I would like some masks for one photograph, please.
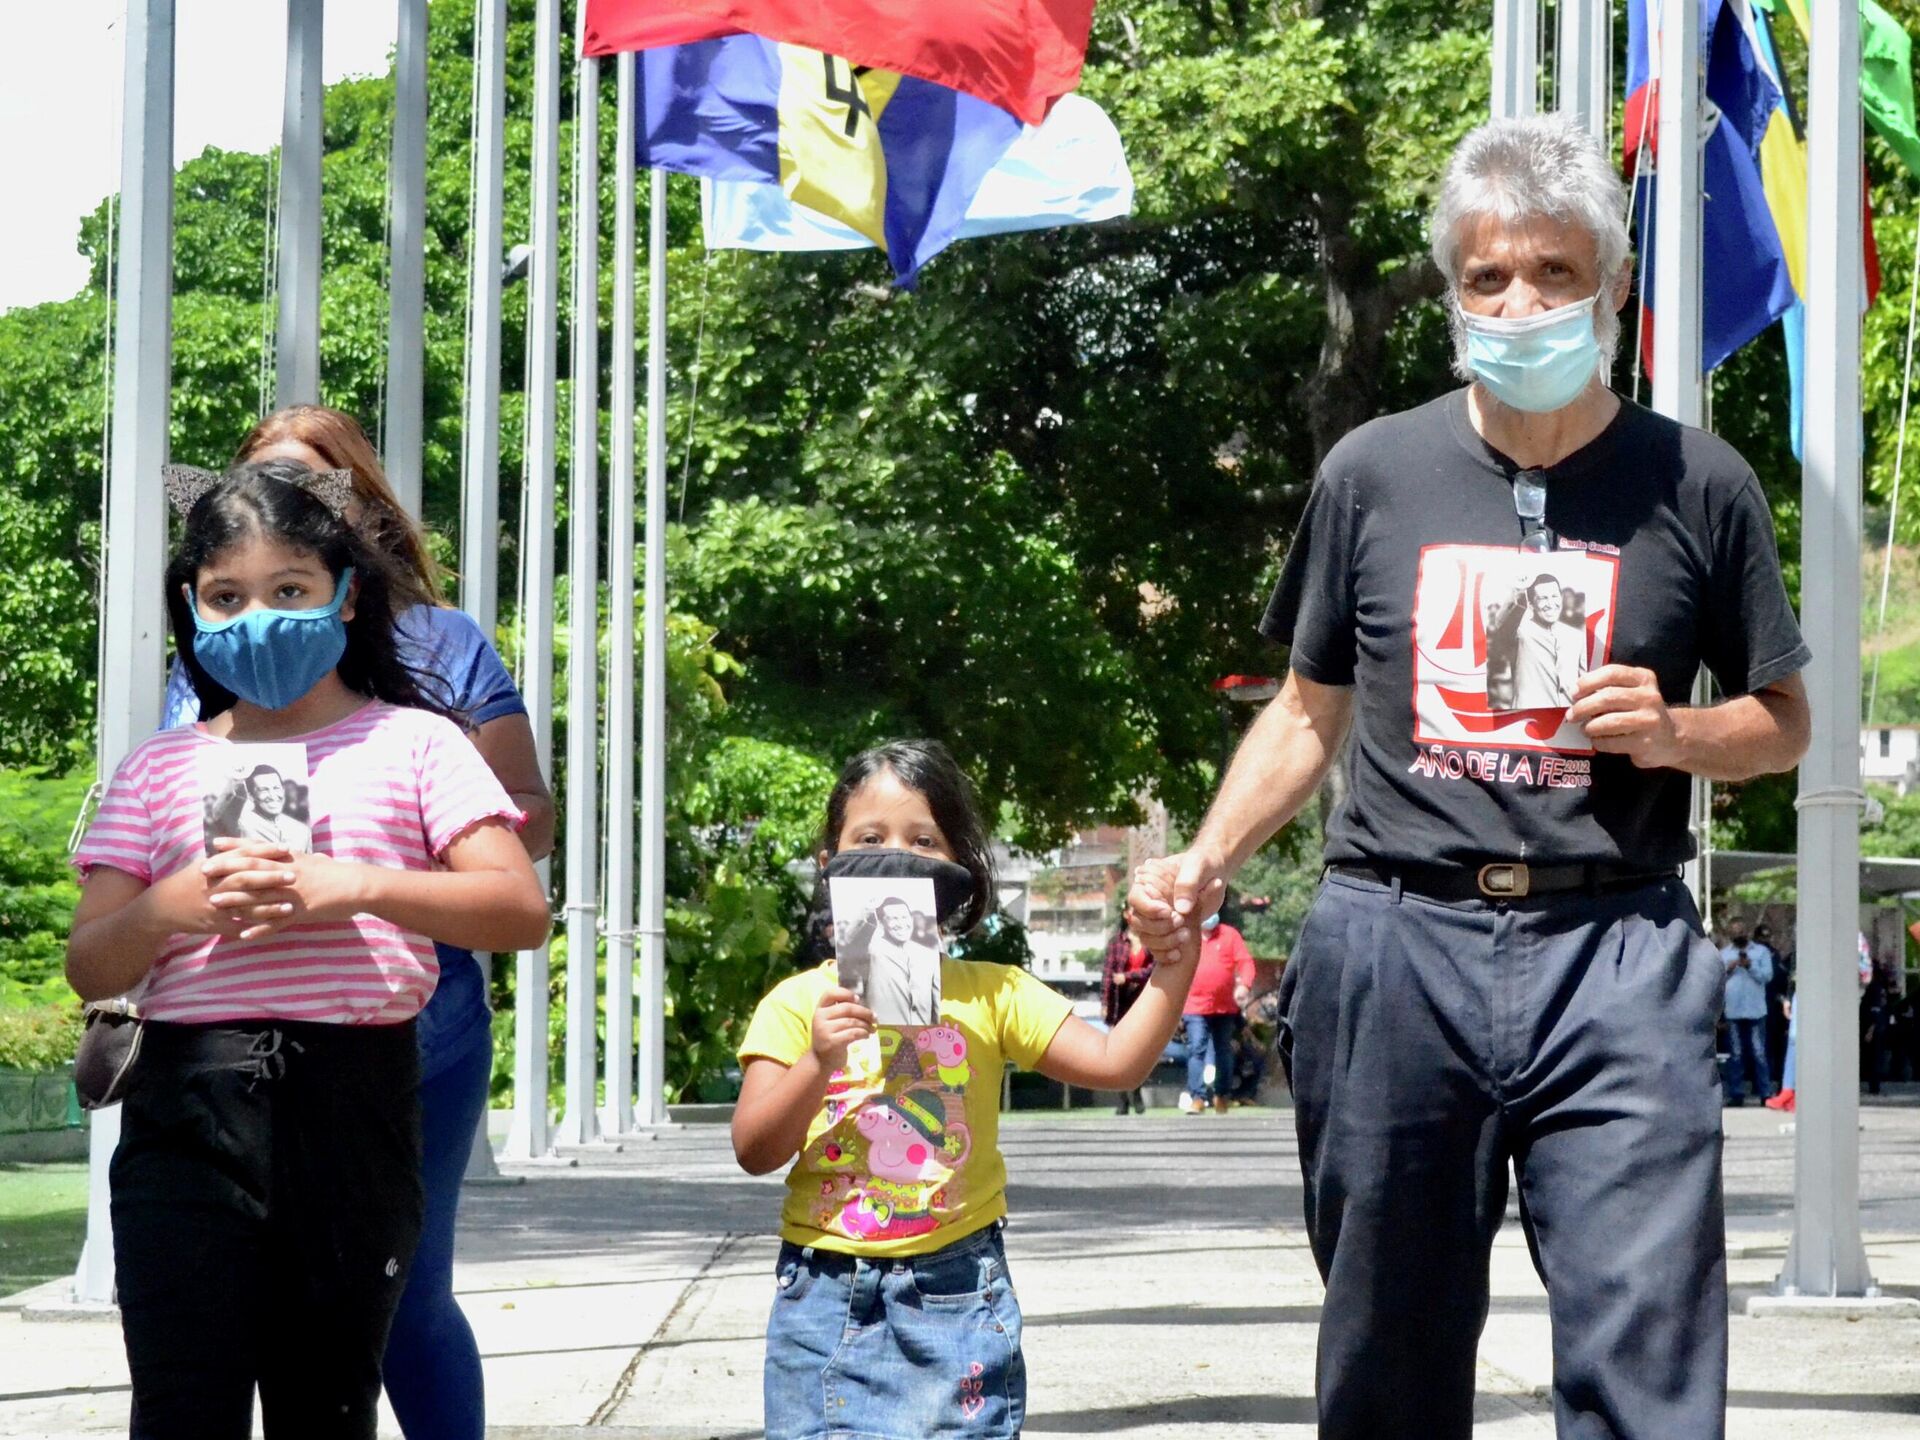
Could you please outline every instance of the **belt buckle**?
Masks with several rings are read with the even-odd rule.
[[[1501,862],[1482,865],[1477,876],[1477,885],[1483,895],[1497,899],[1525,898],[1530,892],[1530,871],[1527,864]]]

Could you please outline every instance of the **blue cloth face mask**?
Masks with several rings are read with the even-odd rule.
[[[280,710],[302,697],[339,664],[347,645],[346,627],[340,616],[354,573],[350,566],[338,578],[333,599],[327,606],[308,610],[259,609],[224,622],[208,623],[201,618],[190,589],[186,598],[196,629],[193,645],[194,657],[210,677],[237,697],[263,709]]]
[[[1582,393],[1598,366],[1601,351],[1592,322],[1597,297],[1516,320],[1462,312],[1471,370],[1501,403],[1520,411],[1540,414],[1565,408]]]

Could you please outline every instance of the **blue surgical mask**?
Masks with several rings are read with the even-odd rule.
[[[1600,350],[1592,319],[1597,296],[1520,319],[1462,314],[1467,339],[1468,359],[1473,373],[1499,401],[1514,409],[1534,413],[1554,412],[1572,403],[1586,387],[1599,364]]]
[[[339,664],[347,646],[346,625],[339,617],[354,573],[350,566],[338,578],[333,599],[327,606],[308,610],[263,609],[250,611],[226,622],[208,623],[201,618],[190,590],[186,598],[196,629],[192,650],[197,661],[212,679],[241,699],[262,709],[281,710],[302,697]]]

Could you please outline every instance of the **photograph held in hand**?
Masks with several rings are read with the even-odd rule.
[[[839,981],[873,1012],[875,1024],[886,1026],[925,1026],[939,1023],[941,950],[933,882],[926,878],[838,877],[828,880]]]
[[[297,743],[259,743],[210,746],[198,757],[197,774],[203,811],[205,853],[213,856],[217,839],[233,839],[277,845],[294,854],[312,853],[312,800],[306,747]]]

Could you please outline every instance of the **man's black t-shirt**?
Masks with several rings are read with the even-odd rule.
[[[1545,482],[1550,551],[1524,550],[1512,484],[1521,470],[1478,436],[1462,389],[1421,408],[1373,421],[1347,436],[1326,458],[1260,631],[1291,648],[1291,668],[1311,681],[1356,688],[1347,798],[1328,826],[1329,861],[1446,863],[1602,861],[1665,869],[1692,857],[1687,774],[1636,768],[1626,756],[1597,754],[1563,713],[1581,674],[1612,662],[1653,669],[1669,703],[1685,703],[1703,663],[1728,696],[1746,694],[1799,672],[1810,659],[1783,585],[1766,501],[1750,468],[1722,441],[1626,402],[1603,434],[1558,465],[1528,474]]]

